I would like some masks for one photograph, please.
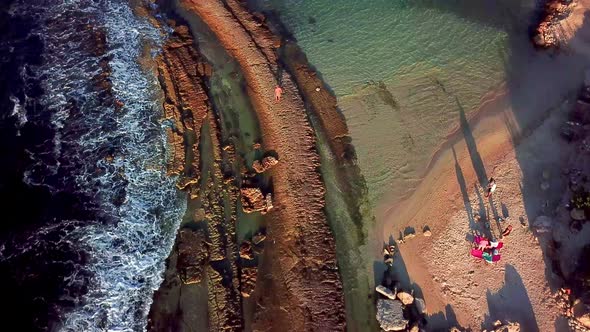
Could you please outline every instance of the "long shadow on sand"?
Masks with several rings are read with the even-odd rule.
[[[503,287],[497,292],[493,294],[488,290],[486,295],[489,312],[485,317],[482,329],[491,326],[495,320],[511,321],[512,322],[519,322],[523,331],[538,332],[539,330],[530,300],[526,289],[520,276],[516,270],[512,265],[507,264],[505,267],[505,282]]]
[[[454,148],[452,148],[453,155],[455,163],[455,171],[457,179],[462,195],[463,201],[468,218],[470,231],[466,236],[466,240],[472,242],[475,235],[483,235],[489,238],[495,238],[490,229],[484,225],[488,225],[488,215],[486,207],[476,184],[474,190],[478,196],[478,211],[474,213],[470,199],[467,184],[464,175],[457,158],[456,153]],[[476,213],[478,217],[479,221],[476,221]]]
[[[486,170],[481,156],[477,148],[477,145],[473,133],[466,116],[465,111],[459,100],[457,96],[454,96],[459,112],[460,120],[460,125],[472,163],[474,169],[477,175],[478,180],[479,184],[482,188],[487,186],[488,180]]]
[[[507,50],[502,50],[500,55],[504,63],[506,100],[511,111],[504,112],[506,125],[509,130],[517,161],[522,173],[522,182],[521,191],[524,203],[525,216],[511,216],[521,220],[523,226],[545,212],[543,206],[557,204],[557,200],[546,204],[547,195],[539,192],[543,163],[539,161],[540,157],[518,148],[523,139],[542,124],[562,103],[567,97],[578,90],[582,83],[584,70],[590,64],[588,59],[567,49],[560,52],[543,51],[534,49],[530,40],[533,28],[541,16],[539,8],[544,1],[528,0],[450,0],[446,1],[424,0],[414,0],[407,5],[449,12],[470,21],[504,31],[507,37]],[[490,308],[490,317],[516,320],[522,323],[525,331],[539,331],[524,283],[513,266],[506,265],[506,286],[497,293],[488,295],[488,304]],[[456,99],[459,110],[460,123],[480,185],[486,180],[482,161],[460,102]],[[545,253],[545,276],[552,286],[554,272]],[[497,227],[506,226],[497,221],[498,211],[494,201],[502,203],[495,197],[490,203]],[[590,17],[587,13],[581,29],[590,28]],[[562,193],[563,188],[552,185],[551,192]],[[545,147],[542,153],[549,154],[553,152]],[[466,182],[456,175],[460,184]],[[480,196],[480,205],[484,201]]]

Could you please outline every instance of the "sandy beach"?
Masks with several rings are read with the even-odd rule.
[[[400,233],[409,228],[414,228],[417,236],[399,245],[401,257],[394,264],[401,280],[423,294],[429,313],[430,329],[456,326],[476,330],[490,327],[493,321],[499,319],[519,322],[525,331],[567,330],[567,324],[558,318],[561,312],[555,304],[552,289],[554,276],[546,263],[544,253],[529,225],[538,216],[551,214],[562,196],[566,183],[563,172],[574,149],[559,134],[581,84],[581,75],[575,76],[587,63],[583,57],[557,55],[552,61],[538,57],[524,68],[517,84],[508,81],[505,86],[483,98],[481,106],[471,119],[466,119],[464,110],[459,111],[458,128],[451,133],[448,140],[436,152],[426,174],[414,193],[399,203],[384,198],[377,213],[379,242],[390,243],[400,238]],[[475,234],[484,234],[497,238],[508,224],[515,228],[506,239],[501,260],[491,266],[470,256],[470,242]],[[495,178],[499,187],[489,200],[483,195],[489,177]],[[422,230],[426,225],[433,232],[431,237],[422,236]],[[564,68],[576,69],[569,76],[560,74]],[[381,245],[375,245],[375,257],[380,257]],[[505,221],[496,221],[499,216]],[[488,227],[484,220],[490,220]]]

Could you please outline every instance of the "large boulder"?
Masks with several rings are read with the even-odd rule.
[[[208,249],[205,235],[203,230],[193,230],[188,228],[184,228],[179,231],[178,246],[178,257],[177,270],[180,278],[183,283],[187,284],[200,283],[208,260]]]
[[[409,305],[413,303],[414,302],[414,298],[410,293],[404,292],[398,292],[397,295],[398,299],[405,305]]]
[[[396,298],[396,294],[394,293],[389,289],[381,285],[380,285],[376,287],[376,291],[381,294],[385,296],[390,299],[395,300]]]
[[[272,207],[272,197],[270,193],[264,196],[260,188],[254,188],[249,187],[240,189],[241,195],[241,199],[242,207],[244,212],[249,213],[259,211],[263,214],[269,211]]]
[[[377,312],[376,317],[379,323],[381,328],[385,331],[400,331],[405,330],[408,324],[408,320],[404,319],[403,315],[402,304],[400,301],[387,299],[379,299],[377,303]]]
[[[272,156],[266,156],[268,157],[264,157],[261,161],[255,160],[252,166],[254,170],[258,173],[262,173],[269,169],[278,163],[278,160]]]

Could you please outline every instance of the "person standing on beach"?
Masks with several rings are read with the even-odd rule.
[[[281,96],[283,91],[281,87],[278,84],[275,88],[275,101],[278,102],[281,100]]]
[[[492,176],[489,181],[486,194],[485,196],[486,198],[492,195],[492,194],[496,189],[496,184],[494,179]]]

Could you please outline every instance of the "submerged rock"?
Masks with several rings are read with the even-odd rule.
[[[252,238],[252,242],[256,245],[260,244],[262,242],[266,239],[266,235],[262,233],[256,233]]]
[[[377,303],[377,312],[376,317],[379,323],[381,328],[385,331],[400,331],[405,330],[408,324],[408,320],[404,319],[403,315],[402,304],[400,301],[387,299],[379,299]]]
[[[389,289],[381,285],[380,285],[376,287],[376,291],[381,294],[385,296],[390,299],[395,300],[396,298],[396,294],[394,293]]]
[[[206,266],[208,258],[208,249],[204,232],[201,230],[193,230],[188,228],[184,228],[179,231],[178,242],[178,259],[177,268],[179,276],[183,283],[188,284],[198,283],[201,282],[205,266]]]
[[[241,269],[241,275],[240,280],[241,284],[240,291],[242,296],[246,298],[251,295],[255,288],[257,277],[257,268],[253,267],[246,267]]]
[[[548,232],[551,230],[552,226],[552,219],[546,216],[541,215],[537,217],[533,223],[533,227],[537,232],[541,233]]]
[[[243,241],[240,246],[239,254],[241,258],[248,260],[250,260],[254,259],[253,250],[251,243],[248,241]]]
[[[262,173],[271,168],[278,163],[278,160],[272,156],[266,156],[268,157],[264,157],[261,161],[255,160],[252,166],[254,170],[258,173]]]
[[[244,212],[249,213],[259,211],[264,214],[269,211],[273,207],[272,202],[272,197],[270,193],[264,196],[260,188],[243,188],[240,190],[241,194],[241,199],[242,207]]]

